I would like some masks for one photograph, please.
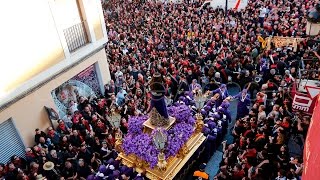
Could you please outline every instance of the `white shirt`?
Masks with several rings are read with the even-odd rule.
[[[123,76],[123,73],[120,71],[118,71],[115,73],[115,77],[118,78],[119,76]]]
[[[258,115],[258,122],[261,122],[265,117],[266,119],[266,115],[265,111],[261,111],[263,112],[259,112]]]
[[[75,111],[78,111],[78,105],[79,104],[75,103],[73,105],[69,107],[72,113],[73,115]]]
[[[126,48],[122,50],[123,54],[127,54],[128,50]]]
[[[262,8],[260,8],[260,12],[259,17],[264,18],[265,17],[267,13],[267,9],[264,7]]]

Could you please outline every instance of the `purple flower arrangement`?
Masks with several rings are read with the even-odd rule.
[[[165,151],[166,157],[172,156],[175,156],[183,145],[185,144],[190,137],[194,131],[193,125],[182,122],[183,123],[178,123],[173,126],[173,128],[168,131],[168,135],[169,133],[166,149]]]
[[[142,116],[131,116],[128,121],[128,128],[129,126],[128,133],[131,134],[141,134],[143,129],[143,124],[148,118],[147,114]]]
[[[135,135],[129,134],[124,138],[123,145],[122,144],[123,149],[126,154],[133,154],[149,163],[151,168],[153,168],[156,166],[157,162],[157,156],[159,152],[156,148],[153,143],[152,138],[150,135],[142,133],[142,134]]]
[[[142,132],[143,128],[143,124],[148,118],[148,116],[130,117],[129,120],[129,126],[128,133],[124,139],[122,147],[126,154],[133,154],[149,163],[151,168],[153,168],[157,165],[158,159],[157,159],[160,152],[156,147],[153,141],[153,136],[155,132],[160,130],[167,135],[167,142],[165,146],[164,151],[166,158],[176,155],[180,149],[188,140],[194,131],[195,119],[192,115],[190,108],[186,105],[181,105],[175,106],[168,107],[168,111],[169,115],[176,118],[176,122],[172,128],[167,131],[163,129],[159,128],[154,130],[151,134],[146,134]]]
[[[186,105],[182,105],[178,106],[173,106],[168,108],[168,111],[169,115],[176,118],[176,122],[180,123],[181,122],[185,122],[189,120],[187,119],[191,116],[191,112],[190,108]]]

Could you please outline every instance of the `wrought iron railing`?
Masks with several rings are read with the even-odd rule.
[[[67,44],[68,48],[70,52],[73,52],[87,44],[89,42],[84,23],[86,22],[82,22],[77,24],[76,24],[68,28],[63,30],[64,34]]]

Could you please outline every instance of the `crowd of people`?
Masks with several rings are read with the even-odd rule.
[[[217,113],[226,120],[222,126],[227,130],[228,123],[237,118],[232,133],[235,142],[223,142],[223,160],[215,179],[276,179],[280,180],[300,178],[303,167],[301,156],[290,157],[287,144],[291,136],[302,146],[310,123],[310,117],[291,111],[290,85],[299,75],[299,68],[305,67],[319,69],[318,64],[302,63],[301,59],[313,58],[313,50],[305,40],[297,45],[297,52],[291,47],[264,49],[258,37],[264,38],[270,36],[306,37],[305,31],[307,11],[315,6],[315,2],[307,0],[250,0],[246,8],[238,11],[231,9],[226,13],[221,9],[202,7],[203,0],[185,0],[178,4],[149,0],[109,0],[102,3],[109,40],[106,46],[110,66],[111,80],[105,87],[104,97],[98,98],[79,97],[77,102],[71,100],[68,116],[60,120],[57,128],[49,127],[46,133],[36,129],[35,136],[35,146],[26,149],[26,159],[14,155],[7,164],[0,164],[0,179],[92,179],[96,178],[119,179],[144,179],[143,175],[139,174],[132,168],[128,168],[116,160],[117,154],[115,150],[115,132],[120,130],[125,135],[128,130],[128,117],[141,115],[149,112],[150,102],[150,81],[153,74],[159,72],[165,80],[166,103],[170,104],[179,100],[185,91],[192,91],[200,89],[204,92],[211,91],[213,96],[205,105],[202,112],[205,123],[204,133],[208,136],[218,133],[212,122],[218,119]],[[110,120],[111,110],[119,112],[121,116],[120,128],[116,130]],[[237,84],[241,91],[238,95],[229,96],[226,84]],[[238,100],[237,117],[232,117],[228,108],[232,100]],[[204,174],[204,164],[202,164],[200,174]],[[312,74],[311,77],[317,78],[318,74]],[[204,179],[209,177],[204,175]]]
[[[275,0],[264,0],[250,1],[245,9],[239,11],[229,10],[226,14],[222,9],[200,8],[204,0],[184,1],[179,4],[150,1],[111,1],[104,4],[106,22],[108,22],[109,36],[108,50],[110,61],[110,70],[114,73],[112,86],[125,90],[127,95],[123,102],[137,102],[133,106],[140,113],[146,112],[148,105],[148,96],[144,96],[148,91],[148,81],[154,72],[160,72],[166,80],[167,99],[175,102],[181,91],[192,91],[194,87],[201,86],[204,92],[219,89],[221,84],[233,83],[239,85],[243,91],[231,99],[238,99],[238,109],[235,126],[231,132],[234,137],[234,142],[227,146],[224,142],[225,148],[221,169],[215,178],[220,179],[298,179],[303,168],[301,157],[289,157],[288,142],[292,135],[298,144],[302,147],[310,121],[310,117],[293,112],[291,108],[292,99],[290,93],[290,86],[300,75],[299,68],[318,70],[320,65],[311,61],[303,61],[303,59],[311,59],[317,54],[306,39],[295,47],[277,47],[273,46],[268,50],[262,47],[259,37],[265,38],[271,36],[297,37],[306,38],[306,17],[309,10],[316,6],[314,1],[293,0],[289,1]],[[210,135],[216,134],[217,129],[212,126],[208,120],[213,119],[219,105],[215,105],[208,108],[203,113],[206,125],[205,134]],[[301,77],[318,79],[318,72],[304,72]]]

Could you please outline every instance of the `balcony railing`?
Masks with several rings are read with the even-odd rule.
[[[82,47],[88,43],[88,39],[86,31],[84,24],[84,22],[80,22],[82,23],[76,24],[68,28],[63,30],[64,34],[67,44],[68,48],[70,52],[73,52]]]

